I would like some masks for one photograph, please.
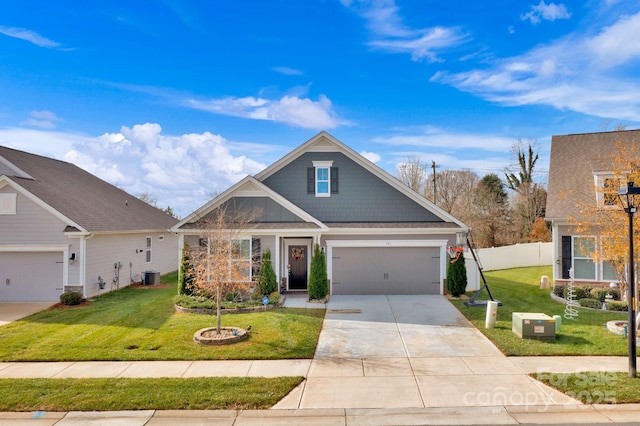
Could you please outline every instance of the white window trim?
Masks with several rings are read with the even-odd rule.
[[[330,197],[331,193],[331,168],[333,164],[333,161],[313,161],[315,182],[314,184],[315,194],[316,197]],[[326,179],[327,187],[327,193],[322,192],[318,192],[318,184],[321,182],[325,182],[325,180],[319,181],[318,178],[318,169],[327,169],[327,181]]]
[[[147,236],[146,238],[145,236],[145,245],[146,243],[145,250],[145,257],[146,263],[151,263],[152,261],[152,242],[153,240],[151,236]]]
[[[622,179],[616,177],[615,173],[609,172],[594,172],[594,181],[597,205],[599,209],[604,209],[608,210],[613,209],[617,209],[619,205],[615,204],[609,205],[605,204],[604,189],[604,183],[605,179],[618,179],[622,183]]]
[[[593,265],[593,278],[575,278],[576,280],[598,281],[598,264],[592,256],[581,257],[577,257],[575,251],[576,239],[588,239],[593,240],[594,246],[594,250],[598,250],[598,242],[596,236],[586,235],[573,235],[572,238],[572,265],[574,272],[574,277],[575,277],[575,260],[590,260]]]
[[[232,253],[229,254],[229,260],[228,258],[229,266],[229,276],[228,278],[230,282],[252,282],[252,254],[253,246],[251,238],[235,238],[232,240],[238,242],[241,246],[243,241],[248,241],[248,258],[234,257]],[[248,269],[247,274],[248,278],[247,280],[233,281],[231,276],[232,264],[235,263],[239,263],[247,261],[248,259]]]
[[[17,215],[17,193],[0,193],[0,215]]]

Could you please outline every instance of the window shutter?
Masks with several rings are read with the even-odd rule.
[[[331,167],[331,172],[330,170],[331,178],[331,187],[330,192],[333,193],[338,193],[338,168],[336,167]]]
[[[307,193],[314,194],[315,192],[315,169],[314,167],[310,167],[308,168],[307,169]]]
[[[251,242],[252,248],[252,279],[258,277],[259,271],[261,264],[261,242],[260,238],[252,238]]]

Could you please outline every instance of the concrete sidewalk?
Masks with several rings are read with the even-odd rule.
[[[257,425],[266,426],[303,425],[307,426],[420,425],[503,425],[526,424],[575,424],[583,425],[609,423],[637,425],[640,412],[640,404],[631,405],[575,405],[558,407],[536,406],[495,406],[477,407],[389,409],[330,409],[308,410],[210,410],[188,411],[159,411],[153,410],[98,412],[74,412],[0,413],[0,425],[74,426],[111,425],[115,426],[220,425],[230,426]]]
[[[308,424],[313,425],[480,424],[563,423],[567,424],[620,423],[639,424],[640,404],[614,405],[583,404],[535,380],[528,374],[627,371],[627,357],[505,357],[444,298],[436,296],[418,297],[367,297],[334,297],[330,302],[314,359],[261,361],[161,361],[0,363],[0,378],[167,377],[237,376],[247,377],[303,376],[307,379],[269,411],[148,411],[97,413],[87,412],[57,413],[0,413],[0,424],[85,425],[167,425],[172,424],[271,425]],[[296,303],[318,307],[297,298]]]

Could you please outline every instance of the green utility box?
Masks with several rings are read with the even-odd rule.
[[[512,331],[521,338],[527,338],[545,340],[554,340],[556,331],[555,320],[551,317],[543,313],[534,313],[514,312],[512,315]]]

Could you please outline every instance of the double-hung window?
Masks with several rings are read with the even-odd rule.
[[[333,166],[333,161],[313,161],[313,167],[308,169],[307,182],[307,192],[313,194],[317,197],[329,197],[333,194],[338,193],[338,169]]]
[[[583,237],[573,236],[573,257],[574,279],[581,279],[596,280],[596,265],[591,255],[595,252],[595,237]]]

